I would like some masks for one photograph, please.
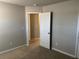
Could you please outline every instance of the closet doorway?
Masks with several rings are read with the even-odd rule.
[[[32,47],[36,47],[40,45],[40,32],[39,28],[40,30],[39,21],[39,14],[30,14],[30,35],[29,46]]]

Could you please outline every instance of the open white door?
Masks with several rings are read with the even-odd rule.
[[[39,18],[40,22],[40,46],[50,49],[50,25],[51,17],[51,13],[49,12],[45,12],[47,13],[40,13],[39,16],[40,20]]]

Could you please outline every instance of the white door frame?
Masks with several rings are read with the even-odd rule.
[[[30,34],[30,14],[38,14],[38,16],[40,12],[26,12],[26,45],[29,46]]]

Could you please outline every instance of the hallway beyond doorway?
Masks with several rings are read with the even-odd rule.
[[[30,14],[30,35],[29,46],[34,47],[41,45],[40,44],[40,36],[39,23],[39,14]]]

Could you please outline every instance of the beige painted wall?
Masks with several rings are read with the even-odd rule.
[[[77,2],[74,0],[70,1],[67,1],[60,3],[50,5],[46,6],[43,7],[43,12],[47,12],[52,11],[54,13],[53,18],[53,48],[55,48],[70,54],[73,55],[75,55],[75,50],[76,38],[77,24],[78,17],[77,6]]]
[[[0,52],[6,50],[16,47],[22,45],[26,44],[25,31],[25,8],[23,6],[19,6],[11,4],[0,2]]]

